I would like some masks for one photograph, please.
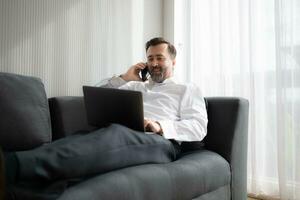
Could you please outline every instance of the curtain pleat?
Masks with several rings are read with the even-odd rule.
[[[182,68],[192,72],[187,76],[182,73],[176,74],[184,81],[190,81],[199,85],[205,96],[239,96],[247,98],[250,103],[248,165],[248,192],[254,195],[272,199],[293,200],[300,200],[300,129],[300,80],[300,0],[247,0],[243,1],[235,0],[192,0],[190,1],[177,1],[175,16],[175,30],[174,34],[175,44],[179,47],[180,53],[178,58],[180,66],[176,68]]]

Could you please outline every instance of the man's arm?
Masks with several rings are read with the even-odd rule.
[[[114,77],[104,80],[103,80],[98,84],[97,85],[97,86],[107,88],[118,88],[127,83],[127,81],[126,81],[119,76],[112,76]]]
[[[139,75],[140,71],[146,67],[146,64],[142,62],[140,62],[130,67],[127,71],[127,72],[119,76],[115,76],[107,80],[101,81],[97,86],[108,88],[118,88],[130,81],[142,81],[140,76]]]
[[[119,76],[115,76],[109,79],[104,80],[102,81],[98,84],[96,86],[108,88],[112,88],[129,89],[133,89],[130,84],[125,84],[131,81],[142,81],[141,77],[139,75],[140,71],[146,67],[146,63],[140,62],[130,67],[126,73]],[[144,126],[147,131],[150,131],[160,135],[162,135],[162,129],[159,123],[151,120],[145,119],[144,122]]]
[[[174,139],[178,141],[201,141],[206,136],[207,132],[207,121],[208,123],[206,108],[204,99],[201,94],[200,89],[193,85],[190,85],[186,90],[184,95],[181,101],[180,114],[180,121],[173,121],[169,120],[159,121],[159,123],[162,128],[163,136],[168,139]]]

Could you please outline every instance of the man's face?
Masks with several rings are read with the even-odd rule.
[[[147,63],[150,75],[151,75],[151,79],[155,82],[160,83],[162,82],[173,75],[173,68],[175,64],[175,59],[172,59],[168,51],[168,45],[166,44],[158,44],[160,45],[150,46],[148,49],[146,53],[147,57]]]

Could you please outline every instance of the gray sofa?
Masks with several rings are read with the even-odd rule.
[[[46,199],[73,200],[112,200],[116,199],[133,200],[189,200],[193,199],[202,200],[246,200],[247,133],[248,127],[248,101],[242,98],[226,97],[211,97],[206,98],[208,117],[208,134],[203,143],[182,143],[184,151],[178,160],[165,164],[147,164],[120,169],[84,179],[45,183],[21,182],[7,189],[7,199],[37,200]],[[0,144],[5,151],[11,151],[32,149],[44,144],[72,134],[86,134],[90,131],[96,129],[87,123],[83,97],[56,97],[47,99],[42,82],[37,78],[4,73],[0,73],[0,109],[4,115],[0,117],[4,119],[0,124]]]

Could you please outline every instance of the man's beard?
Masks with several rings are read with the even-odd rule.
[[[159,83],[161,83],[165,80],[165,76],[166,68],[161,66],[155,66],[157,67],[152,67],[152,68],[149,72],[151,76],[152,81]],[[159,72],[156,71],[158,68]]]

